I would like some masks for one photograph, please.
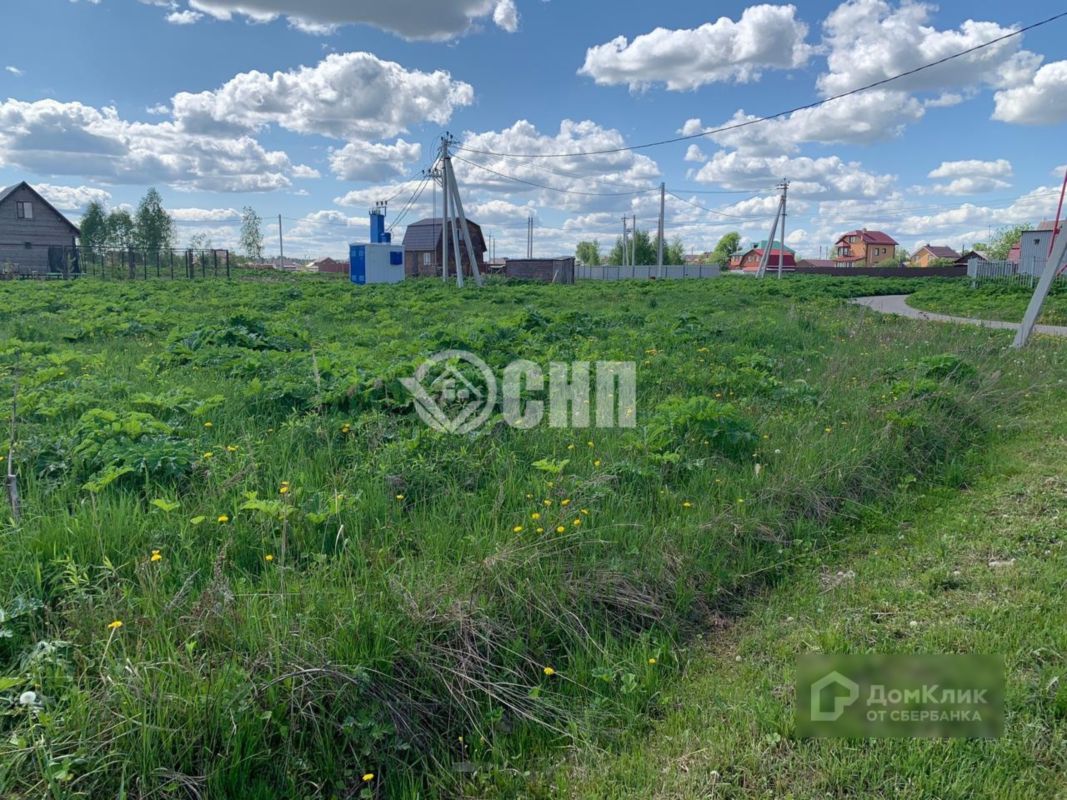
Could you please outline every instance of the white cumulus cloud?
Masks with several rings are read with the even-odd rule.
[[[634,91],[661,82],[669,89],[679,91],[691,90],[710,83],[732,81],[741,83],[755,81],[766,69],[791,69],[803,66],[814,51],[806,42],[808,27],[796,18],[796,7],[761,4],[746,8],[737,22],[725,16],[693,29],[674,30],[658,28],[631,41],[623,36],[589,49],[579,74],[590,76],[600,85],[627,85]]]
[[[1042,66],[1034,75],[1032,83],[998,92],[995,97],[996,108],[993,117],[999,121],[1024,124],[1055,124],[1067,121],[1067,61],[1059,61]]]

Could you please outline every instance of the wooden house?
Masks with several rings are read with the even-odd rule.
[[[18,274],[42,274],[64,272],[77,264],[73,249],[81,231],[25,181],[0,192],[0,271]]]
[[[408,226],[403,241],[406,277],[419,277],[442,276],[442,234],[444,226],[441,218],[426,218]],[[486,274],[485,255],[487,248],[481,227],[475,222],[467,220],[476,258],[476,262],[480,273]],[[460,230],[459,237],[459,248],[465,276],[473,275],[469,256]],[[450,229],[447,234],[448,248],[448,274],[453,277],[456,273],[456,263],[454,253],[454,244]]]

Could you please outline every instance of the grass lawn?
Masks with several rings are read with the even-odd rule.
[[[762,591],[811,575],[813,553],[836,553],[841,542],[870,546],[862,531],[936,483],[959,485],[977,448],[1027,417],[1024,395],[1055,386],[1067,358],[1059,343],[1040,342],[1021,354],[1006,349],[1010,335],[874,316],[844,302],[850,295],[912,292],[918,282],[857,279],[721,280],[534,286],[496,284],[460,291],[433,281],[361,289],[308,275],[187,282],[0,284],[0,418],[8,420],[17,390],[16,464],[24,516],[0,525],[0,797],[410,798],[552,796],[559,750],[606,745],[660,713],[696,634],[713,638]],[[495,417],[476,434],[437,434],[420,422],[401,383],[430,355],[447,348],[475,352],[499,372],[508,362],[635,361],[638,369],[637,429],[514,429]],[[898,620],[875,627],[859,580],[836,593],[853,603],[850,614],[817,614],[819,632],[862,630],[894,643]],[[785,713],[765,697],[766,714]],[[742,668],[756,655],[741,647]]]
[[[1023,286],[987,282],[974,289],[966,279],[925,283],[907,301],[914,308],[933,312],[989,320],[1020,322],[1033,295],[1033,289]],[[1047,299],[1040,320],[1042,324],[1067,325],[1067,283],[1059,282]]]
[[[664,693],[664,717],[616,757],[581,756],[560,784],[560,796],[591,798],[825,798],[866,797],[1041,800],[1067,797],[1067,620],[1062,603],[1067,574],[1067,407],[1058,396],[1030,400],[1022,430],[1003,434],[982,461],[982,476],[962,492],[951,489],[929,491],[911,511],[868,522],[868,535],[808,560],[789,584],[754,602],[746,617],[687,652],[687,674]],[[1009,671],[1007,733],[997,741],[935,740],[794,740],[793,680],[797,654],[821,651],[831,653],[980,653],[1005,655]]]

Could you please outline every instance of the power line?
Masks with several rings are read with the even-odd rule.
[[[974,53],[1067,17],[1067,10],[1053,16],[978,45],[918,67],[878,81],[810,103],[772,114],[721,127],[638,145],[567,153],[543,153],[525,154],[503,153],[456,146],[460,150],[471,153],[501,157],[534,159],[583,157],[614,154],[640,150],[702,138],[711,135],[740,129],[781,118],[802,111],[813,109],[834,101],[874,89]]]
[[[551,191],[567,194],[596,197],[615,197],[632,196],[649,193],[657,190],[653,187],[646,189],[615,193],[591,192],[564,189],[534,182],[511,175],[506,174],[485,166],[468,160],[458,156],[453,155],[453,159],[493,174],[503,179]]]
[[[727,218],[747,221],[759,219],[760,215],[743,216],[730,214],[714,210],[684,198],[676,194],[672,191],[668,189],[667,193],[673,198],[703,211],[723,217]],[[761,196],[758,194],[746,199],[754,199]]]

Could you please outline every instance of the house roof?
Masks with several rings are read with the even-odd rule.
[[[889,245],[897,245],[898,242],[883,232],[861,229],[848,232],[839,238],[839,242],[847,237],[854,236],[859,236],[866,244]]]
[[[422,251],[433,250],[441,243],[442,217],[422,219],[408,226],[404,235],[403,246],[406,251]],[[480,245],[484,253],[486,249],[480,226],[468,219],[472,237],[476,248]]]
[[[48,208],[70,227],[76,236],[80,236],[80,229],[72,223],[34,188],[26,182],[23,181],[0,191],[0,204],[7,200],[17,189],[24,188],[31,192],[40,202]]]
[[[825,267],[830,267],[834,266],[834,261],[829,259],[803,259],[798,262],[798,266]]]
[[[961,255],[951,247],[943,246],[936,246],[928,244],[920,248],[918,252],[925,250],[936,258],[958,259]]]

